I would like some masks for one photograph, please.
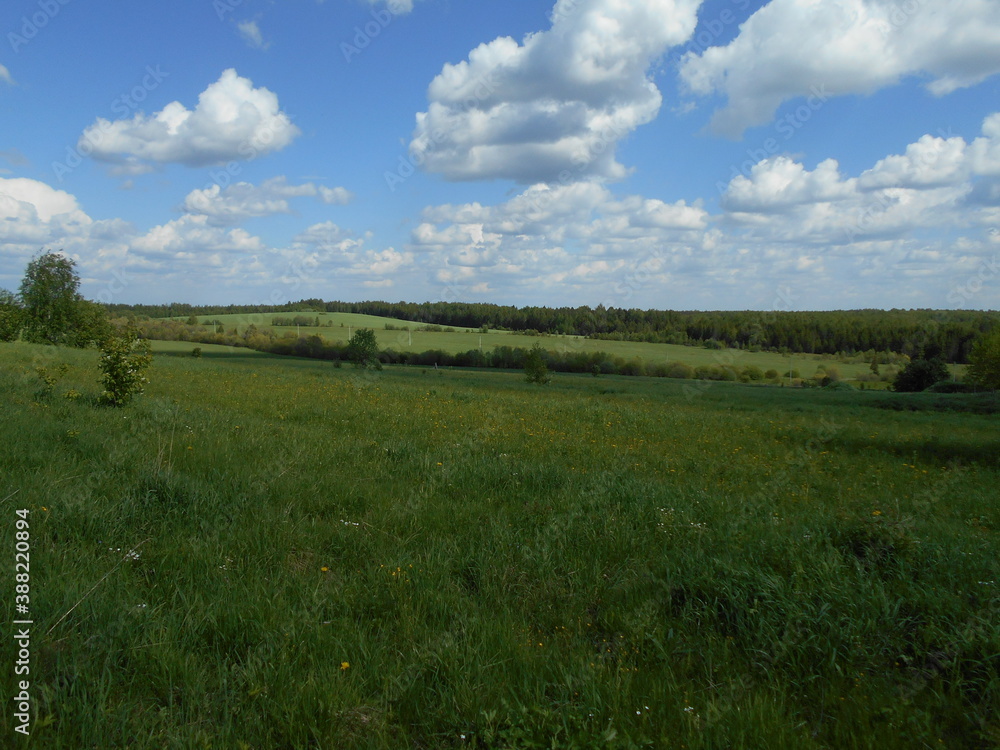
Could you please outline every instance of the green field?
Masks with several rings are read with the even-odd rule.
[[[770,388],[662,379],[557,375],[548,387],[529,385],[515,372],[388,368],[382,373],[208,345],[196,360],[188,343],[158,342],[147,393],[123,410],[97,407],[97,352],[0,344],[3,527],[12,565],[16,509],[30,510],[32,734],[18,745],[9,699],[0,724],[7,747],[60,748],[838,748],[1000,747],[1000,596],[998,592],[1000,449],[996,396],[905,394]],[[34,367],[69,365],[50,396],[43,395]],[[6,698],[16,693],[12,668],[0,680]],[[4,617],[16,620],[9,572]]]
[[[765,371],[772,369],[783,374],[795,369],[805,378],[812,377],[820,365],[837,367],[843,379],[853,379],[860,375],[870,373],[869,362],[843,363],[833,357],[809,354],[794,354],[790,356],[767,352],[754,352],[733,349],[711,350],[698,346],[602,340],[566,335],[531,336],[513,332],[493,331],[483,334],[473,329],[434,332],[415,330],[422,324],[395,319],[347,313],[298,313],[310,318],[319,317],[321,326],[300,328],[269,325],[274,318],[293,318],[297,313],[266,313],[257,315],[232,314],[228,315],[198,316],[200,323],[207,324],[217,320],[222,322],[227,331],[234,328],[242,334],[250,324],[271,330],[280,336],[297,332],[300,336],[319,335],[328,341],[346,343],[355,328],[366,327],[374,330],[380,347],[402,352],[420,352],[438,349],[452,354],[482,348],[488,352],[497,346],[530,348],[537,343],[547,350],[562,352],[605,352],[612,356],[627,359],[637,358],[647,363],[682,362],[691,366],[732,365],[739,367],[754,365]],[[411,330],[386,330],[386,324]],[[960,374],[964,367],[958,367],[955,371]]]

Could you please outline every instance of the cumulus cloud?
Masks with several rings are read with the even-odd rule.
[[[130,119],[111,122],[100,118],[83,132],[78,145],[90,151],[97,159],[121,165],[180,163],[194,168],[236,160],[248,160],[286,148],[300,133],[287,114],[281,111],[277,96],[264,87],[255,88],[251,80],[239,76],[234,69],[228,69],[200,94],[197,106],[192,111],[176,100],[151,116],[140,112]]]
[[[218,226],[234,225],[250,218],[292,213],[289,200],[297,197],[310,196],[318,197],[324,204],[346,204],[353,195],[342,187],[330,188],[313,184],[291,185],[283,175],[265,181],[256,186],[247,182],[236,183],[223,189],[217,184],[194,190],[187,195],[181,207],[185,213],[206,216],[211,224]]]
[[[152,228],[145,234],[134,239],[131,244],[132,248],[141,255],[154,258],[196,258],[205,254],[220,253],[257,253],[265,251],[265,246],[261,239],[251,235],[240,228],[228,230],[211,225],[206,215],[187,215]]]
[[[353,200],[354,196],[352,192],[342,187],[329,188],[321,185],[318,189],[321,200],[326,204],[331,205],[345,205],[349,203]]]
[[[967,145],[963,138],[955,137],[946,139],[925,134],[916,142],[909,145],[904,154],[888,156],[860,176],[858,183],[862,189],[875,189],[892,186],[918,188],[951,185],[966,179],[969,175],[971,165],[966,155]]]
[[[368,0],[369,4],[374,6],[379,5],[383,5],[393,14],[401,15],[410,13],[413,9],[413,0]]]
[[[474,204],[429,206],[411,235],[411,248],[426,256],[436,280],[452,297],[489,292],[502,287],[541,290],[565,286],[564,293],[590,288],[592,298],[615,280],[614,274],[640,269],[664,281],[669,260],[687,257],[691,248],[703,248],[709,217],[702,208],[680,201],[672,203],[635,196],[618,198],[596,180],[555,186],[537,183],[497,207]]]
[[[1000,177],[1000,113],[994,113],[985,119],[982,128],[983,136],[974,140],[967,151],[971,170],[978,175],[994,177]]]
[[[932,227],[942,231],[991,223],[1000,202],[1000,116],[993,114],[984,120],[981,136],[968,143],[962,138],[925,135],[907,146],[904,153],[886,156],[857,177],[843,177],[835,160],[824,160],[813,170],[783,155],[758,162],[747,175],[737,175],[729,183],[720,201],[730,223],[751,228],[757,236],[783,241],[805,241],[837,245],[850,244],[865,238],[902,238]]]
[[[27,178],[0,178],[0,216],[6,220],[30,218],[43,222],[48,222],[58,215],[70,216],[77,220],[85,220],[86,216],[80,209],[76,198],[67,192],[53,188],[45,183]]]
[[[390,247],[379,250],[364,247],[370,236],[357,237],[332,222],[324,222],[311,226],[295,237],[292,245],[287,252],[294,256],[296,265],[310,269],[310,276],[327,280],[331,283],[344,277],[355,279],[365,288],[378,288],[394,286],[394,280],[390,276],[407,270],[416,263],[413,251],[400,251]]]
[[[9,71],[3,64],[0,64],[0,81],[4,82],[11,85],[14,85],[14,80]]]
[[[829,202],[848,198],[857,194],[856,180],[843,180],[836,160],[828,159],[819,164],[814,171],[807,171],[803,165],[787,157],[781,156],[758,163],[754,166],[749,176],[739,175],[732,179],[722,199],[723,209],[738,213],[770,213],[809,203]]]
[[[446,65],[428,88],[429,109],[417,115],[417,127],[410,145],[411,158],[429,171],[440,173],[450,180],[511,179],[524,183],[555,181],[563,171],[574,179],[623,177],[628,170],[615,159],[617,141],[657,116],[663,97],[648,75],[649,67],[671,46],[684,42],[695,28],[700,0],[558,0],[553,10],[550,30],[527,35],[520,44],[510,37],[500,37],[471,51],[466,61]]]
[[[691,51],[683,58],[679,74],[689,90],[698,96],[719,92],[727,97],[727,104],[713,115],[711,126],[715,132],[737,137],[748,127],[769,121],[782,101],[809,94],[818,86],[834,95],[871,92],[898,82],[905,76],[917,75],[929,78],[927,88],[937,96],[975,84],[1000,71],[1000,4],[989,0],[926,0],[899,4],[880,0],[771,0],[742,24],[739,35],[726,46],[712,47],[700,54]]]
[[[41,248],[59,249],[74,258],[85,257],[90,261],[89,270],[102,266],[108,257],[123,252],[126,240],[134,234],[134,228],[122,219],[94,220],[82,210],[75,196],[41,182],[25,178],[0,179],[0,276],[14,280],[21,277],[26,261]]]
[[[265,42],[262,35],[260,28],[255,20],[247,20],[237,24],[237,29],[240,35],[247,44],[252,48],[265,51],[271,46],[270,42]]]

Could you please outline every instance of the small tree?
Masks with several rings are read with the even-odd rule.
[[[378,358],[378,345],[374,330],[362,328],[354,332],[348,343],[348,351],[349,359],[359,368],[382,370],[381,363]]]
[[[547,366],[543,357],[541,348],[537,343],[528,352],[526,357],[524,369],[527,382],[542,385],[549,383],[551,379]]]
[[[99,368],[103,374],[102,379],[104,390],[100,401],[107,405],[118,407],[125,405],[144,390],[144,385],[149,382],[144,373],[153,361],[149,342],[139,338],[136,328],[129,327],[125,330],[107,337],[100,348]]]
[[[52,252],[47,252],[32,259],[29,263],[20,287],[20,297],[24,307],[27,338],[33,342],[54,344],[69,343],[71,332],[75,325],[79,298],[78,289],[80,281],[75,269],[75,264],[69,257]]]
[[[925,390],[939,381],[946,380],[949,374],[947,366],[937,357],[930,359],[914,359],[897,375],[892,387],[896,392],[917,392]]]
[[[970,365],[968,369],[968,379],[985,388],[993,390],[1000,390],[1000,325],[989,333],[977,340],[970,355]]]

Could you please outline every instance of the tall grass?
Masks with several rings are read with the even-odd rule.
[[[320,362],[261,356],[228,359],[206,345],[203,358],[157,355],[146,395],[124,410],[96,407],[96,353],[59,351],[69,368],[48,397],[40,393],[33,360],[52,351],[18,344],[0,347],[2,497],[11,540],[15,506],[32,510],[33,688],[37,712],[31,747],[436,748],[995,747],[1000,741],[1000,636],[996,491],[1000,454],[994,414],[875,408],[887,395],[750,388],[720,383],[702,391],[662,379],[559,377],[547,388],[527,385],[518,374],[395,369],[374,376]],[[13,669],[3,671],[4,695],[12,695]],[[3,736],[15,737],[5,710]]]

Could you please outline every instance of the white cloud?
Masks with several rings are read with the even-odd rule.
[[[64,191],[55,189],[45,183],[27,178],[0,178],[0,217],[6,220],[17,219],[36,219],[41,222],[49,222],[58,215],[73,217],[77,220],[84,220],[86,216],[81,210],[75,197]]]
[[[555,181],[564,170],[575,179],[595,177],[618,179],[628,172],[614,157],[617,141],[657,116],[663,98],[647,73],[652,64],[667,48],[685,41],[694,30],[699,0],[558,0],[553,11],[551,29],[526,36],[521,44],[509,37],[500,37],[471,51],[467,61],[446,65],[428,87],[429,109],[417,115],[417,126],[410,147],[413,160],[453,181],[504,178],[525,182]]]
[[[686,262],[691,252],[702,252],[710,219],[704,209],[680,201],[672,203],[632,195],[619,199],[595,180],[558,186],[535,184],[497,207],[478,204],[429,206],[411,235],[411,248],[424,256],[435,281],[443,286],[442,296],[451,298],[490,292],[512,296],[529,289],[548,294],[558,288],[563,295],[588,289],[591,300],[606,293],[608,288],[637,270],[649,276],[649,283],[665,282],[671,263]]]
[[[881,160],[859,177],[858,184],[863,189],[874,189],[891,186],[919,188],[952,185],[969,177],[969,167],[966,151],[966,143],[962,138],[956,137],[945,139],[924,134],[916,143],[909,144],[904,155],[892,155]]]
[[[352,239],[350,234],[331,221],[312,225],[294,238],[293,243],[309,245],[324,249],[335,248],[342,250],[356,246],[357,240]]]
[[[385,5],[387,10],[392,14],[401,15],[410,13],[413,9],[413,0],[367,0],[372,5]]]
[[[753,230],[757,235],[785,241],[806,241],[839,245],[867,238],[901,238],[931,228],[941,232],[991,223],[1000,205],[1000,115],[990,115],[982,125],[983,135],[968,143],[960,137],[943,138],[927,135],[908,145],[903,154],[887,156],[855,178],[842,177],[836,160],[828,159],[811,171],[788,157],[779,156],[757,163],[748,174],[732,178],[720,201],[730,221]]]
[[[930,77],[926,87],[937,96],[975,84],[1000,71],[1000,4],[990,0],[915,0],[906,4],[879,0],[771,0],[742,24],[738,37],[725,46],[713,47],[700,54],[688,53],[681,63],[680,76],[691,92],[704,96],[718,91],[727,97],[727,105],[713,115],[712,129],[719,133],[737,137],[748,127],[769,121],[782,101],[810,94],[817,86],[834,95],[870,93],[912,75]]]
[[[123,252],[127,238],[134,234],[133,226],[119,219],[94,220],[83,211],[74,196],[41,182],[25,178],[7,179],[0,177],[0,277],[19,279],[30,257],[43,248],[62,251],[76,260],[86,258],[89,266],[80,274],[86,279],[89,272],[105,264],[108,257]]]
[[[145,234],[134,239],[130,245],[137,253],[148,258],[164,260],[183,260],[196,261],[203,256],[215,254],[244,253],[262,253],[266,248],[262,240],[239,228],[228,230],[211,225],[206,215],[187,215],[152,228]]]
[[[354,196],[353,193],[342,187],[329,188],[321,185],[318,189],[321,199],[325,204],[332,205],[345,205],[351,202]]]
[[[95,158],[117,164],[162,163],[178,163],[198,167],[234,160],[248,160],[286,148],[301,132],[280,108],[277,96],[266,88],[255,88],[249,79],[238,76],[234,69],[228,69],[200,95],[198,105],[192,111],[176,100],[151,116],[139,113],[130,119],[111,122],[100,118],[82,133],[79,144],[91,149]]]
[[[855,180],[842,181],[838,163],[832,159],[825,160],[811,173],[802,165],[783,155],[759,163],[754,166],[749,177],[738,175],[730,182],[722,200],[723,207],[729,211],[739,213],[770,213],[803,204],[834,201],[854,196],[857,191]]]
[[[994,177],[1000,177],[1000,113],[994,113],[985,119],[982,128],[983,136],[974,140],[967,151],[971,169],[975,174]]]
[[[14,80],[9,71],[3,64],[0,64],[0,81],[6,82],[7,84],[14,85]]]
[[[306,196],[319,197],[322,202],[328,204],[344,204],[352,197],[350,192],[341,187],[333,188],[307,183],[300,185],[289,185],[284,175],[264,181],[258,186],[245,182],[236,183],[223,189],[217,184],[193,191],[187,195],[181,208],[186,213],[207,216],[211,224],[219,226],[238,224],[249,218],[292,213],[289,199]]]
[[[415,263],[415,255],[410,251],[398,251],[391,247],[380,250],[368,249],[363,247],[370,236],[356,237],[332,222],[325,222],[311,226],[294,238],[292,245],[286,252],[296,266],[310,269],[311,281],[322,280],[333,283],[346,277],[357,279],[366,288],[392,287],[394,280],[389,277],[412,267]]]
[[[250,47],[258,50],[265,51],[271,46],[271,42],[265,42],[259,27],[255,20],[247,20],[237,24],[237,29],[240,35],[243,39]]]

